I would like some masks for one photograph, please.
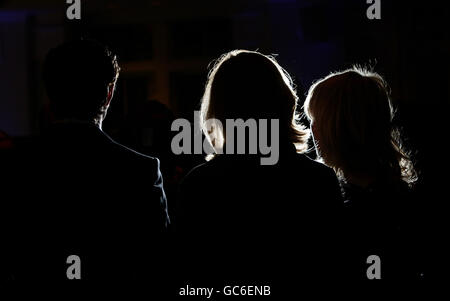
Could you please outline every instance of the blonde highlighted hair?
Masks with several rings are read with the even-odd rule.
[[[400,137],[400,133],[393,125],[394,112],[387,83],[380,75],[361,67],[356,66],[345,71],[333,73],[318,81],[310,87],[304,106],[304,112],[311,121],[318,154],[325,164],[333,168],[340,177],[347,173],[366,174],[377,177],[387,177],[391,180],[400,179],[408,183],[413,183],[416,179],[416,174],[408,152],[404,150]]]

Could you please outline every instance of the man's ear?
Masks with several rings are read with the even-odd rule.
[[[108,84],[107,91],[107,96],[105,104],[106,108],[107,107],[109,106],[113,97],[115,88],[115,84],[110,84],[109,86]]]

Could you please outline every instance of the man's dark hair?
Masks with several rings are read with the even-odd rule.
[[[116,82],[120,69],[115,55],[104,46],[92,40],[78,40],[71,42],[65,43],[49,51],[45,60],[43,73],[45,85],[50,102],[50,107],[56,119],[71,119],[94,120],[100,116],[104,111],[104,107],[108,93],[108,86]]]

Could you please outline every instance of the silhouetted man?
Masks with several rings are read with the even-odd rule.
[[[18,238],[21,251],[28,252],[34,258],[31,263],[25,258],[16,265],[21,267],[14,273],[16,278],[45,278],[66,279],[66,272],[75,276],[77,271],[69,268],[74,261],[66,262],[69,255],[77,255],[81,261],[81,278],[98,280],[109,279],[127,279],[151,275],[163,261],[160,257],[164,248],[163,240],[169,221],[166,201],[158,159],[140,154],[115,142],[102,131],[102,124],[112,99],[120,68],[114,55],[104,47],[92,41],[80,40],[59,46],[48,53],[44,66],[44,80],[49,99],[53,122],[36,144],[22,155],[25,173],[24,188],[31,196],[22,196],[23,207],[19,205],[15,212],[18,222]]]

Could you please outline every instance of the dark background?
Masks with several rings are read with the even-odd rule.
[[[160,156],[169,200],[181,176],[194,165],[202,160],[202,156],[173,156],[170,151],[170,124],[174,117],[193,118],[193,110],[198,108],[210,61],[227,51],[238,48],[258,50],[266,54],[278,54],[278,60],[294,78],[301,100],[311,83],[333,71],[344,69],[356,63],[371,66],[386,78],[392,90],[392,96],[398,107],[396,122],[404,128],[408,145],[416,150],[414,159],[421,174],[417,192],[426,203],[421,222],[431,228],[437,237],[444,234],[440,221],[445,221],[445,203],[447,199],[447,153],[450,68],[449,10],[444,1],[395,1],[381,0],[381,20],[370,20],[365,16],[368,5],[365,0],[336,1],[332,0],[284,0],[168,1],[161,0],[135,1],[99,0],[82,1],[81,20],[66,20],[67,5],[64,0],[29,1],[12,1],[0,0],[0,131],[0,147],[8,148],[23,144],[46,126],[47,100],[41,78],[42,63],[47,51],[61,42],[83,36],[96,39],[108,45],[118,56],[122,69],[116,94],[103,129],[119,142],[145,153]],[[440,251],[439,246],[429,246],[433,250]]]

